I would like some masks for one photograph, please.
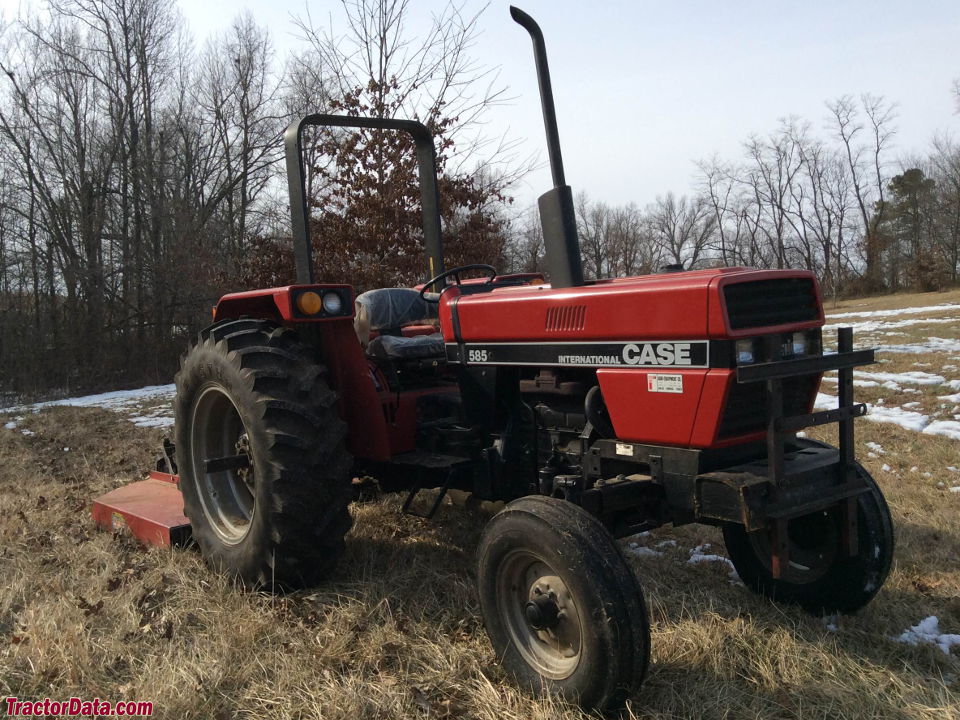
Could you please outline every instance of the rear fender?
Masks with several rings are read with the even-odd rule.
[[[326,284],[288,286],[229,294],[222,297],[214,309],[214,322],[250,317],[270,320],[289,327],[304,327],[303,338],[318,345],[328,370],[329,384],[338,393],[338,413],[348,426],[347,447],[353,456],[376,461],[387,461],[390,457],[390,440],[381,402],[367,361],[353,327],[354,305],[354,289],[348,285]],[[302,293],[313,291],[323,297],[332,291],[340,297],[340,313],[329,313],[324,309],[313,315],[307,315],[298,308],[297,299]]]
[[[389,461],[391,454],[391,444],[381,399],[377,391],[373,374],[355,333],[352,323],[342,321],[319,323],[314,326],[329,373],[330,383],[339,395],[338,405],[340,417],[348,424],[347,447],[354,456],[368,460],[382,462]]]
[[[310,285],[294,285],[227,294],[220,299],[213,311],[214,322],[245,317],[263,318],[285,323],[310,323],[348,320],[352,321],[354,313],[354,291],[351,286],[342,284],[314,284]],[[323,298],[329,294],[336,294],[340,300],[340,310],[332,313],[323,308],[318,313],[306,314],[299,309],[297,300],[303,293],[315,292]]]

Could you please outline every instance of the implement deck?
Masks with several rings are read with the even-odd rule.
[[[116,531],[128,529],[137,540],[145,545],[174,546],[184,546],[191,537],[189,520],[183,515],[183,500],[177,484],[179,476],[153,471],[148,479],[132,483],[108,492],[93,501],[92,516],[97,525],[105,529]]]

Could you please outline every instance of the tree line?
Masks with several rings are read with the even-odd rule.
[[[52,0],[0,30],[0,396],[111,387],[140,382],[168,382],[187,340],[210,321],[210,308],[223,292],[293,281],[281,133],[290,120],[312,112],[415,118],[437,135],[441,209],[449,263],[490,262],[503,270],[543,271],[543,241],[535,208],[515,209],[509,188],[535,164],[508,137],[489,137],[483,126],[484,111],[505,99],[494,72],[470,59],[479,16],[462,0],[446,4],[424,36],[412,39],[406,29],[410,0],[342,0],[338,16],[324,25],[307,15],[294,21],[301,44],[286,57],[277,58],[267,31],[245,12],[198,48],[174,5],[166,0]],[[742,156],[699,162],[693,195],[665,194],[649,205],[612,206],[580,193],[575,204],[585,269],[590,277],[647,273],[669,263],[691,268],[718,265],[811,268],[831,295],[933,288],[957,282],[960,223],[960,148],[950,137],[937,138],[925,157],[905,161],[894,157],[895,107],[879,97],[831,102],[823,128],[791,117],[770,135],[747,138]],[[414,283],[423,276],[418,189],[410,139],[377,132],[320,131],[307,137],[305,157],[317,278],[364,288]]]
[[[169,380],[188,339],[210,321],[210,309],[222,292],[293,281],[281,132],[292,119],[314,112],[410,117],[424,121],[437,134],[444,216],[454,258],[470,261],[501,256],[506,240],[505,187],[523,171],[508,142],[477,133],[478,119],[503,94],[489,70],[477,66],[466,51],[475,36],[477,15],[466,12],[466,2],[452,2],[435,17],[430,33],[414,41],[405,32],[410,0],[343,0],[337,28],[314,23],[309,15],[295,21],[302,43],[288,58],[276,58],[268,32],[247,13],[239,14],[225,31],[196,48],[176,7],[166,0],[50,0],[41,12],[16,19],[0,35],[0,392],[28,394]],[[326,133],[309,137],[306,156],[318,277],[368,286],[414,281],[421,270],[417,187],[410,142],[378,133]]]
[[[680,265],[688,269],[718,266],[809,269],[817,274],[826,297],[911,290],[928,291],[957,285],[960,268],[960,144],[948,135],[936,136],[923,157],[895,157],[896,107],[882,98],[866,95],[860,98],[843,97],[825,105],[826,120],[817,129],[812,122],[795,117],[784,119],[774,133],[747,137],[738,158],[713,157],[697,163],[693,194],[680,196],[668,192],[643,208],[633,203],[615,207],[581,193],[576,200],[577,221],[585,272],[592,278],[653,272],[666,265]],[[527,271],[543,269],[543,241],[534,211],[521,217],[513,248],[513,262]]]

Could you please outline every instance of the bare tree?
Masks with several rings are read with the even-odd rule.
[[[883,242],[876,229],[883,223],[885,178],[885,152],[889,150],[895,131],[896,108],[882,97],[866,94],[861,97],[861,104],[868,123],[862,121],[859,108],[851,96],[844,96],[828,104],[835,135],[841,141],[862,223],[865,270],[865,290],[876,290],[882,287],[881,268],[883,256]],[[870,212],[876,206],[877,212]]]
[[[608,235],[607,230],[609,210],[605,204],[591,201],[585,192],[581,191],[577,195],[575,201],[575,208],[578,232],[581,250],[586,259],[585,273],[589,278],[597,279],[609,276],[609,254],[607,244]]]
[[[699,196],[690,201],[685,195],[677,199],[672,192],[656,199],[656,202],[647,209],[649,228],[654,239],[660,246],[663,257],[671,263],[681,265],[688,269],[696,267],[711,245],[716,229],[716,217],[708,200]]]

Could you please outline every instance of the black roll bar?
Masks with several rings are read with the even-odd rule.
[[[323,114],[312,114],[290,123],[284,134],[284,139],[297,284],[310,284],[314,282],[309,231],[309,211],[306,194],[302,147],[302,131],[306,126],[345,127],[406,131],[415,141],[422,208],[422,221],[426,255],[428,260],[427,280],[444,271],[443,252],[436,170],[436,156],[433,136],[423,124],[416,121],[386,118],[353,117]]]

